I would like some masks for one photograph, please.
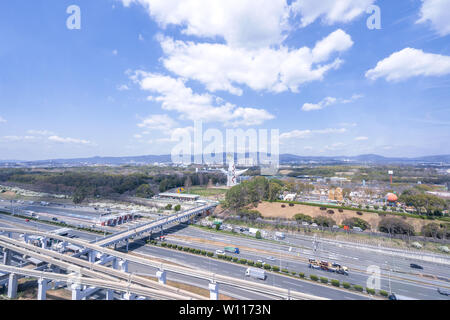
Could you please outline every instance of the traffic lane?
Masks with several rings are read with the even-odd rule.
[[[236,278],[254,281],[253,279],[245,277],[245,271],[247,267],[221,261],[193,255],[173,250],[150,246],[146,246],[138,249],[136,252],[140,252],[164,259],[172,259],[172,261],[183,265],[187,265],[207,271],[214,267],[217,272],[218,273]],[[369,299],[367,297],[333,288],[324,286],[317,284],[286,277],[281,275],[271,274],[268,273],[268,278],[265,283],[271,284],[269,280],[273,278],[273,283],[278,286],[287,289],[293,289],[289,287],[289,283],[296,283],[298,287],[303,286],[302,292],[332,299],[337,299],[340,297],[345,297],[349,299]],[[292,279],[291,282],[287,283],[283,280]]]
[[[368,252],[362,249],[357,252],[354,250],[347,248],[338,248],[336,244],[336,247],[328,247],[322,248],[330,250],[321,250],[330,255],[329,259],[341,260],[342,264],[355,267],[364,270],[371,265],[378,265],[381,269],[386,268],[387,270],[386,262],[387,260],[392,269],[392,265],[402,269],[407,272],[411,271],[409,264],[413,261],[400,257],[394,257],[394,260],[391,255],[383,254],[377,255],[372,252]],[[232,243],[237,241],[246,245],[256,247],[260,249],[274,250],[278,250],[281,248],[287,249],[291,246],[295,247],[297,243],[283,244],[281,241],[278,245],[267,241],[253,240],[241,237],[222,234],[219,234],[193,227],[191,227],[175,232],[178,234],[193,236],[203,236],[212,240],[225,241]],[[437,266],[431,263],[424,263],[426,270],[432,271],[428,268],[434,268],[436,275],[445,277],[449,277],[449,268],[444,266]],[[302,247],[311,246],[310,253],[311,255],[313,253],[312,246],[312,241],[302,243]],[[349,258],[353,263],[343,259]],[[198,233],[191,229],[197,229]],[[422,281],[427,279],[420,278]]]
[[[318,276],[327,277],[331,277],[342,282],[347,282],[353,285],[356,284],[366,287],[369,274],[352,271],[351,270],[348,276],[321,270],[313,270],[309,268],[307,263],[290,260],[280,260],[276,259],[270,262],[264,261],[272,265],[280,266],[281,269],[286,268],[297,273],[302,272],[306,274],[315,274]],[[434,286],[431,287],[409,282],[404,282],[400,280],[392,279],[389,280],[387,276],[381,275],[381,290],[389,291],[389,283],[394,292],[397,287],[400,291],[409,292],[411,297],[422,299],[425,297],[429,299],[435,299],[437,292]],[[240,254],[233,254],[227,253],[228,255],[242,259],[244,258],[248,260],[256,261],[259,259],[266,260],[260,256],[259,256],[241,249]],[[193,243],[189,243],[189,246],[198,249],[212,251],[215,247],[205,244]],[[186,245],[185,242],[174,240],[168,237],[167,241],[182,245]]]
[[[234,298],[241,300],[267,300],[270,298],[265,295],[247,291],[242,289],[230,286],[219,284],[219,293],[221,294],[228,295]],[[169,280],[186,284],[198,287],[203,289],[208,290],[209,281],[192,277],[191,276],[179,274],[168,271],[166,273],[167,280]],[[138,264],[130,261],[129,268],[129,272],[138,274],[142,276],[156,277],[156,272],[160,269]]]

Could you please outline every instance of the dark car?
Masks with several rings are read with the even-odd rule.
[[[410,266],[411,268],[418,269],[423,269],[423,267],[417,264],[411,263]]]

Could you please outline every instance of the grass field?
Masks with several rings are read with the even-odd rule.
[[[192,187],[188,189],[190,191],[186,190],[182,193],[186,193],[199,195],[203,197],[207,197],[224,196],[227,191],[227,189],[223,188],[218,188],[214,187],[210,188],[204,187]]]

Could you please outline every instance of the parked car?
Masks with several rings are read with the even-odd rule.
[[[222,250],[217,250],[215,251],[216,255],[222,255],[226,253]]]
[[[309,226],[309,223],[307,222],[302,222],[302,226]]]
[[[319,226],[315,223],[313,223],[312,222],[311,227],[317,227]]]
[[[359,227],[353,227],[354,232],[355,231],[362,232],[363,230]]]
[[[411,262],[410,267],[416,269],[421,269],[422,271],[423,267],[417,264],[413,263],[412,264]]]
[[[334,226],[331,228],[335,229],[339,229],[340,227],[336,225],[332,225]]]
[[[27,219],[24,221],[28,222],[31,220]]]
[[[277,260],[271,256],[270,256],[266,258],[271,261]]]
[[[257,260],[257,263],[261,263],[263,266],[267,263],[261,260]]]

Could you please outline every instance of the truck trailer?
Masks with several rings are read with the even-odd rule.
[[[248,277],[250,277],[258,279],[265,280],[266,278],[266,274],[264,270],[256,268],[247,268],[245,275]]]
[[[239,254],[240,253],[239,248],[235,247],[225,247],[224,250],[226,252]]]

